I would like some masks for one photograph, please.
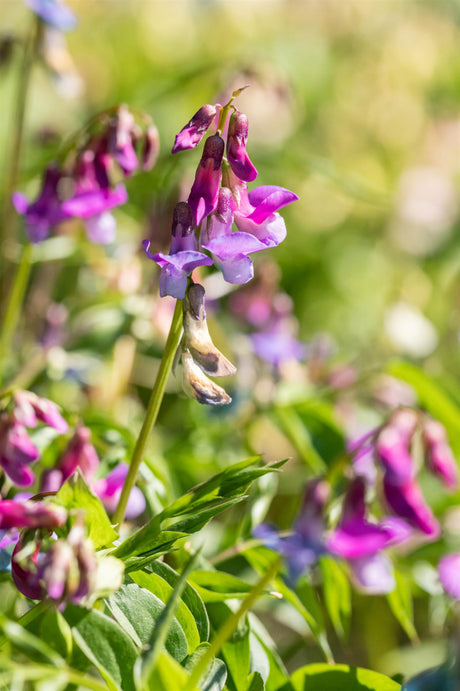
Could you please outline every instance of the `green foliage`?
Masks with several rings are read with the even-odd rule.
[[[344,637],[348,631],[351,613],[351,588],[348,576],[344,571],[342,566],[335,560],[330,557],[324,556],[320,558],[320,563],[323,580],[323,589],[325,602],[328,613],[335,630],[339,636]]]
[[[345,691],[397,691],[401,688],[399,684],[385,676],[369,670],[349,667],[345,665],[312,664],[299,669],[291,676],[291,686],[287,685],[279,691],[292,691],[335,691],[339,689]]]

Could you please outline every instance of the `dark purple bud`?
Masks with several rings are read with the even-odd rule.
[[[23,532],[20,537],[13,551],[11,563],[11,573],[13,581],[20,592],[30,599],[41,600],[46,597],[46,592],[40,582],[36,567],[40,549],[40,542],[34,539],[34,550],[32,556],[27,548],[25,556],[23,553],[25,546],[24,542],[27,532]]]
[[[183,150],[195,148],[201,140],[216,116],[218,106],[206,104],[197,111],[190,121],[175,137],[175,143],[172,150],[173,154]]]
[[[228,131],[227,146],[227,155],[228,161],[235,175],[242,180],[249,182],[255,180],[258,174],[256,169],[250,160],[246,150],[246,142],[248,131],[248,121],[247,116],[242,113],[234,112],[230,119]]]
[[[190,251],[199,249],[193,223],[192,212],[187,202],[179,202],[175,207],[173,215],[172,230],[172,237],[171,241],[170,254],[175,254],[181,251]]]
[[[160,148],[159,135],[158,130],[155,125],[151,124],[146,130],[144,144],[142,152],[142,168],[145,172],[149,170],[155,165],[159,152]]]
[[[210,137],[206,140],[202,156],[196,172],[195,179],[188,200],[196,226],[217,207],[219,188],[222,175],[222,162],[224,150],[224,141],[218,134]]]

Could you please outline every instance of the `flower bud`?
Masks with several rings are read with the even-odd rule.
[[[225,145],[223,139],[217,134],[210,137],[206,140],[202,156],[196,172],[195,179],[188,200],[196,226],[216,208],[222,173],[221,167]]]
[[[248,121],[247,116],[239,112],[234,112],[230,119],[228,131],[227,146],[227,155],[228,161],[235,175],[241,180],[249,182],[255,180],[258,174],[256,169],[250,160],[246,150],[246,140],[248,132]]]
[[[425,423],[423,430],[423,436],[426,448],[426,464],[430,471],[441,478],[447,487],[454,488],[458,486],[458,468],[451,449],[448,443],[447,435],[445,429],[440,422],[429,418]]]
[[[236,369],[230,362],[214,345],[211,339],[206,321],[205,304],[205,290],[200,284],[194,284],[187,290],[183,305],[183,319],[185,346],[190,352],[194,360],[206,374],[213,376],[229,376],[236,374]]]
[[[172,152],[173,154],[183,150],[195,148],[202,138],[211,124],[217,113],[217,106],[206,104],[199,109],[188,123],[175,137],[175,143]]]
[[[208,378],[194,361],[192,355],[185,350],[182,354],[183,376],[183,389],[188,396],[196,399],[199,403],[219,406],[229,404],[231,399],[224,389]]]
[[[137,168],[139,163],[137,157],[133,144],[135,140],[135,120],[133,116],[126,105],[121,105],[118,110],[116,117],[109,127],[108,144],[108,151],[112,154],[125,175],[129,175]]]
[[[96,451],[90,440],[91,438],[91,432],[86,426],[81,426],[76,429],[73,437],[70,441],[59,461],[59,469],[62,474],[62,482],[72,475],[78,467],[87,481],[91,480],[99,464],[99,459]]]
[[[54,429],[60,433],[64,433],[68,431],[68,424],[60,413],[57,405],[48,399],[42,398],[29,391],[19,391],[14,394],[15,406],[15,418],[28,427],[35,427],[38,419]]]

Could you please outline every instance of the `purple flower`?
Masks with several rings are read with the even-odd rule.
[[[31,242],[36,243],[43,241],[48,237],[53,227],[72,216],[72,214],[63,209],[61,201],[58,196],[58,185],[62,177],[62,172],[56,165],[51,165],[46,168],[43,180],[42,188],[38,197],[34,202],[29,203],[26,197],[21,193],[17,192],[12,195],[12,201],[17,212],[25,217],[25,221],[26,231]]]
[[[62,31],[68,31],[74,29],[77,23],[74,13],[60,0],[24,0],[26,5],[38,16],[46,23]]]
[[[427,466],[432,473],[440,477],[444,482],[446,486],[453,489],[458,486],[458,468],[454,457],[452,451],[449,446],[446,432],[442,424],[437,421],[429,418],[424,424],[423,433],[424,440],[426,447],[426,460]]]
[[[403,409],[396,412],[392,417],[389,424],[382,431],[378,437],[376,445],[376,451],[389,480],[395,484],[399,483],[404,484],[410,481],[415,476],[415,466],[409,450],[410,443],[418,422],[417,414],[413,410],[407,409]]]
[[[135,141],[135,121],[134,117],[127,107],[123,105],[118,108],[116,119],[109,125],[108,146],[108,151],[117,162],[125,175],[129,175],[140,165],[133,144]]]
[[[50,469],[44,473],[41,482],[41,492],[57,492],[61,486],[78,468],[87,482],[90,483],[99,465],[99,459],[96,451],[90,440],[91,438],[91,432],[87,427],[81,426],[75,430],[74,435],[68,444],[58,462],[57,467]]]
[[[306,354],[306,348],[305,344],[295,339],[292,334],[292,322],[288,319],[277,319],[264,330],[250,335],[254,350],[257,356],[277,368],[284,362],[291,360],[302,360]]]
[[[109,514],[114,513],[118,504],[126,476],[129,468],[127,464],[120,463],[111,471],[107,477],[96,480],[92,483],[92,488],[104,505]],[[125,514],[127,519],[131,519],[140,515],[145,509],[146,504],[144,495],[138,487],[133,487],[130,493]]]
[[[391,545],[399,544],[409,539],[412,534],[410,527],[402,520],[395,518],[386,518],[378,524],[369,522],[366,518],[365,489],[365,483],[363,479],[358,477],[351,484],[345,496],[340,523],[327,539],[327,547],[332,553],[342,557],[348,561],[357,584],[368,592],[377,593],[387,593],[394,589],[395,583],[391,561],[384,555],[379,553]]]
[[[64,525],[67,517],[67,513],[63,507],[43,502],[37,502],[27,501],[21,502],[13,500],[4,500],[0,502],[0,530],[6,530],[28,528],[36,529],[40,528],[49,529],[58,527]]]
[[[445,556],[439,561],[438,567],[439,577],[444,590],[452,597],[457,600],[460,600],[460,553],[453,553]]]
[[[247,116],[239,112],[234,112],[230,119],[228,131],[227,146],[227,157],[232,170],[239,179],[247,182],[255,180],[258,174],[256,169],[250,160],[246,150],[246,142],[248,131],[248,121]]]
[[[27,486],[33,483],[35,476],[29,465],[38,459],[39,455],[39,451],[29,438],[26,428],[21,424],[15,421],[14,417],[4,414],[0,420],[0,465],[13,482],[21,486]]]
[[[195,148],[202,138],[212,123],[215,118],[217,113],[218,105],[212,105],[206,104],[197,111],[190,121],[175,137],[175,143],[172,150],[173,154],[183,150]]]
[[[68,424],[60,413],[57,405],[48,399],[42,398],[29,391],[22,390],[15,392],[14,397],[15,404],[14,415],[16,420],[28,427],[35,427],[39,420],[62,434],[68,432]]]
[[[250,253],[266,249],[266,245],[249,233],[239,232],[232,232],[233,216],[233,198],[230,188],[222,187],[219,191],[217,206],[214,212],[208,217],[207,226],[201,233],[201,245],[213,255],[214,262],[222,272],[224,279],[231,284],[240,284],[248,282],[254,275],[252,260],[248,257]]]
[[[290,579],[294,582],[317,561],[318,557],[326,551],[323,534],[324,534],[323,508],[329,496],[329,486],[325,481],[317,479],[309,483],[306,488],[302,507],[294,526],[293,532],[286,536],[280,536],[277,530],[266,524],[261,524],[253,529],[254,536],[262,541],[264,545],[280,554],[286,561],[288,568]]]
[[[436,539],[440,534],[440,527],[431,510],[424,499],[421,489],[416,481],[412,480],[404,484],[394,484],[391,480],[391,476],[385,474],[383,481],[383,488],[386,501],[391,510],[398,516],[406,520],[409,524],[428,535],[432,539]]]
[[[161,267],[160,284],[160,294],[163,298],[166,294],[179,299],[184,299],[187,283],[187,278],[197,266],[212,265],[212,259],[203,253],[198,251],[198,241],[194,231],[192,215],[189,205],[185,202],[180,202],[175,206],[172,228],[172,236],[170,254],[166,255],[161,252],[154,254],[149,252],[150,241],[143,240],[143,246],[147,256],[155,261]]]
[[[193,215],[193,219],[196,226],[216,208],[219,190],[222,174],[222,162],[225,145],[223,140],[218,134],[208,137],[205,143],[203,153],[197,169],[194,182],[192,186],[188,200]]]

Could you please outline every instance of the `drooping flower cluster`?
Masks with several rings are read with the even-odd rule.
[[[219,104],[203,106],[176,137],[173,153],[196,147],[206,132],[214,123],[218,131],[206,139],[202,155],[188,199],[188,212],[182,204],[176,209],[170,253],[150,254],[148,241],[144,242],[145,253],[161,267],[160,296],[168,295],[180,299],[184,298],[188,277],[195,268],[213,263],[221,270],[225,280],[233,284],[247,283],[253,276],[253,267],[250,254],[279,244],[286,236],[285,222],[277,211],[297,199],[297,195],[282,187],[262,186],[248,192],[247,183],[257,178],[257,171],[250,160],[246,150],[248,127],[248,118],[230,105],[239,92],[235,92],[227,105],[223,107]],[[230,108],[234,108],[229,120],[227,142],[222,137]],[[238,231],[232,231],[234,221]],[[203,250],[211,254],[211,259]]]
[[[24,216],[27,234],[32,243],[41,242],[49,236],[60,223],[72,218],[84,219],[88,238],[94,242],[108,244],[114,239],[116,224],[110,210],[126,202],[128,197],[124,184],[113,181],[121,175],[127,178],[137,169],[149,170],[155,163],[159,148],[158,132],[147,116],[134,114],[123,104],[113,112],[106,112],[93,119],[78,137],[78,141],[68,150],[63,164],[52,163],[45,170],[39,195],[32,203],[20,192],[13,193],[12,201],[18,213]]]
[[[35,481],[35,474],[29,466],[40,458],[40,452],[28,435],[27,428],[35,428],[39,421],[52,428],[61,434],[68,430],[68,425],[55,404],[47,399],[41,398],[29,391],[17,391],[14,396],[12,410],[0,413],[0,466],[14,484],[21,486],[29,486]]]

